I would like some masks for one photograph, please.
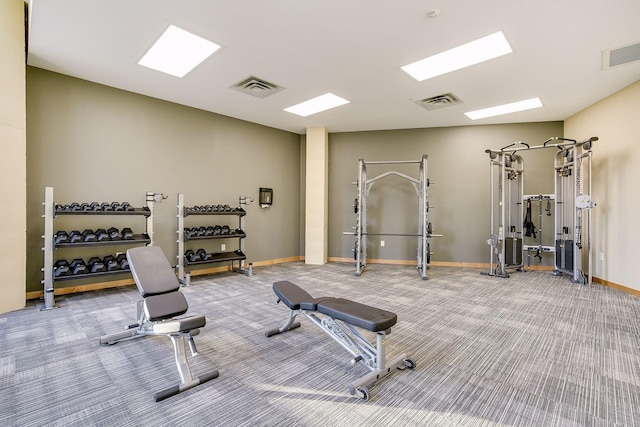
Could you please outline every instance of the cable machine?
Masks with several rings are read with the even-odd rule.
[[[358,168],[357,195],[354,206],[354,210],[356,214],[356,224],[354,232],[344,232],[345,235],[356,235],[354,254],[356,269],[355,276],[360,276],[367,263],[367,236],[410,236],[418,238],[417,253],[417,268],[423,280],[429,279],[426,274],[427,265],[430,261],[430,245],[428,239],[434,236],[431,232],[431,225],[428,220],[428,191],[429,181],[427,177],[427,155],[423,155],[421,160],[413,161],[380,161],[366,162],[359,158]],[[367,198],[374,184],[389,175],[394,175],[409,181],[415,189],[419,200],[418,209],[418,229],[417,234],[393,233],[367,233]],[[417,179],[396,171],[389,171],[367,180],[366,164],[410,164],[419,163],[419,178]]]
[[[591,211],[596,205],[591,199],[592,184],[591,177],[592,143],[599,139],[594,137],[581,141],[566,138],[552,137],[539,146],[533,146],[521,141],[510,144],[498,150],[484,150],[490,155],[491,175],[491,236],[487,243],[491,248],[490,269],[487,274],[508,278],[506,267],[511,266],[523,270],[522,259],[526,251],[529,267],[532,253],[541,260],[544,253],[555,253],[553,275],[571,274],[573,282],[592,285],[591,275],[583,272],[583,255],[587,260],[587,269],[592,265],[591,230]],[[554,171],[555,177],[553,194],[524,195],[524,162],[516,152],[554,147],[557,151],[554,161]],[[542,232],[543,206],[547,216],[551,216],[552,202],[554,206],[554,245],[544,245]],[[538,202],[538,228],[533,221],[533,205]],[[537,238],[537,244],[523,245],[523,237]],[[520,199],[514,197],[512,187],[519,188]],[[494,196],[495,180],[498,176],[498,197]],[[497,231],[494,223],[496,216],[498,224]],[[505,236],[507,223],[509,236]]]
[[[490,156],[490,180],[491,184],[490,197],[491,201],[490,224],[491,235],[487,242],[490,247],[490,269],[487,275],[502,277],[509,277],[507,268],[522,269],[523,239],[523,213],[522,198],[524,187],[524,161],[521,156],[514,153],[487,150]]]

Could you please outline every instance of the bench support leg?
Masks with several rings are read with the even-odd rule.
[[[300,327],[300,323],[295,321],[297,314],[301,311],[295,310],[290,310],[289,317],[282,327],[278,329],[268,330],[270,331],[265,332],[265,336],[268,337],[282,333]]]

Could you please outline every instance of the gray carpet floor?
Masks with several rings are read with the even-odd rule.
[[[296,262],[253,269],[253,276],[225,273],[193,278],[191,286],[182,288],[190,304],[190,314],[205,314],[208,322],[196,339],[199,355],[190,359],[192,374],[219,368],[220,377],[159,403],[153,402],[152,393],[179,382],[169,338],[147,337],[100,347],[97,337],[120,330],[135,321],[135,301],[139,299],[135,286],[57,297],[58,310],[40,311],[41,302],[33,301],[25,309],[0,315],[0,426],[448,426],[640,426],[640,299],[600,285],[589,287],[572,283],[568,276],[556,277],[547,272],[513,273],[509,279],[489,277],[474,269],[431,267],[428,281],[422,281],[414,267],[391,265],[369,265],[361,277],[354,277],[352,264],[335,263],[315,267]],[[363,366],[349,364],[350,355],[302,315],[301,328],[266,339],[264,331],[283,325],[289,311],[277,301],[270,285],[277,280],[292,280],[314,296],[338,296],[395,312],[399,320],[386,340],[388,359],[404,352],[418,364],[415,370],[396,371],[372,388],[368,402],[349,395],[348,385],[369,371]]]

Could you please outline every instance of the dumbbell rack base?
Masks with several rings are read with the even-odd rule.
[[[211,253],[211,258],[207,260],[195,261],[189,261],[188,258],[184,257],[185,266],[199,265],[211,263],[216,262],[224,262],[239,261],[246,260],[246,256],[243,252],[239,251],[231,251],[233,252]]]
[[[107,271],[92,273],[84,273],[75,275],[61,276],[55,277],[54,281],[57,282],[62,281],[66,281],[93,278],[117,274],[129,273],[131,272],[129,268],[125,269],[122,269]]]

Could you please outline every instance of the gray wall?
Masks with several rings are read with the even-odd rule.
[[[428,176],[431,183],[428,192],[430,206],[429,217],[435,234],[444,234],[444,238],[432,238],[432,261],[468,263],[489,263],[489,248],[485,242],[490,236],[490,192],[489,157],[484,151],[489,148],[498,149],[515,141],[524,141],[532,145],[539,145],[551,136],[563,136],[563,122],[535,123],[343,133],[330,134],[329,191],[329,256],[335,258],[352,258],[355,237],[342,235],[355,225],[354,202],[357,188],[352,184],[358,177],[358,158],[368,161],[419,160],[423,154],[428,154]],[[368,199],[367,210],[369,231],[391,233],[417,233],[418,201],[415,190],[408,181],[389,176],[375,184]],[[525,194],[554,193],[553,150],[538,150],[521,153],[525,161]],[[369,237],[368,254],[369,259],[416,260],[417,239],[407,237]],[[392,169],[418,179],[419,165],[368,165],[366,176],[370,179]],[[547,258],[543,265],[553,265],[553,259]],[[385,240],[385,246],[380,248],[380,240]],[[554,232],[548,230],[550,239]]]
[[[185,193],[185,205],[224,204],[237,205],[239,195],[253,196],[256,201],[247,208],[245,252],[251,262],[296,257],[300,255],[300,135],[190,108],[29,67],[27,75],[27,291],[41,290],[42,272],[43,197],[45,186],[53,186],[56,203],[103,201],[127,201],[136,206],[143,206],[146,191],[165,193],[169,198],[156,206],[155,241],[172,261],[176,255],[176,193]],[[57,217],[55,230],[67,230],[112,225],[121,228],[120,218],[112,218],[105,223],[95,218]],[[116,248],[103,251],[88,248],[77,252],[57,250],[54,259],[109,254]],[[262,210],[257,202],[259,186],[274,188],[274,205]],[[144,229],[144,221],[129,217],[128,222],[137,233]],[[77,285],[77,281],[56,283],[56,287]]]
[[[55,202],[128,201],[135,205],[143,205],[145,191],[161,192],[169,196],[156,210],[156,242],[172,260],[177,254],[175,239],[176,221],[175,199],[178,192],[184,193],[187,205],[227,203],[235,206],[240,195],[257,196],[259,186],[274,188],[274,206],[261,210],[256,203],[248,207],[245,228],[248,235],[244,246],[250,262],[271,261],[304,255],[304,136],[294,134],[134,94],[34,68],[28,68],[27,114],[28,236],[27,291],[40,290],[42,259],[42,200],[45,185],[55,187]],[[329,134],[329,258],[352,258],[353,237],[342,235],[354,225],[353,207],[358,160],[419,160],[424,153],[428,155],[430,219],[435,232],[445,237],[432,239],[433,261],[464,263],[488,263],[489,211],[489,161],[485,148],[499,148],[520,139],[536,146],[551,136],[563,136],[562,122],[538,123],[342,133]],[[417,231],[418,204],[415,189],[405,181],[392,177],[379,182],[370,195],[368,207],[370,231],[403,233]],[[553,150],[523,152],[526,163],[526,193],[553,193]],[[385,248],[379,247],[380,239],[371,238],[369,259],[416,260],[416,241],[412,238],[385,238]],[[97,228],[96,218],[57,217],[56,229]],[[370,178],[392,169],[417,178],[418,166],[372,166],[367,170]],[[87,250],[57,254],[54,259],[109,254]],[[74,286],[82,282],[60,282],[55,286]],[[133,220],[134,229],[143,227],[142,220]],[[118,217],[106,225],[122,226]]]

